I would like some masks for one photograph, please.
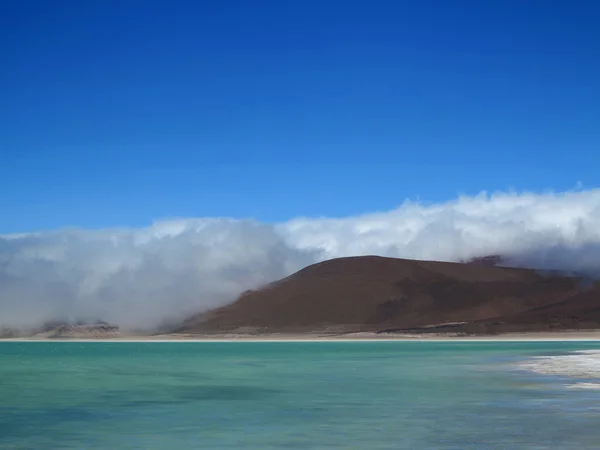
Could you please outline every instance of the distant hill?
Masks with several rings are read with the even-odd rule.
[[[366,256],[334,259],[309,266],[290,276],[261,289],[244,293],[233,304],[188,318],[177,331],[191,333],[260,332],[335,332],[401,330],[450,330],[458,332],[503,332],[502,326],[490,326],[504,316],[513,323],[520,323],[523,329],[539,329],[537,322],[548,321],[551,315],[569,316],[576,303],[581,316],[569,321],[563,319],[563,325],[583,323],[588,315],[596,314],[600,320],[600,307],[596,311],[594,303],[597,299],[600,304],[600,290],[584,289],[578,278],[538,272],[530,269],[509,268],[495,266],[502,258],[494,256],[464,263],[437,262]]]
[[[94,339],[112,338],[120,336],[120,332],[119,327],[100,320],[91,320],[78,319],[70,321],[48,320],[40,326],[35,328],[18,328],[0,327],[0,339],[11,338],[33,337],[43,339],[52,338],[50,339],[69,338]]]
[[[34,337],[41,338],[55,339],[70,338],[93,339],[102,339],[118,337],[120,336],[119,328],[118,326],[101,323],[103,324],[83,325],[61,325],[43,332],[35,334]]]
[[[501,265],[505,262],[505,258],[499,255],[490,255],[486,256],[480,257],[475,257],[463,262],[469,264],[487,266],[497,266]]]

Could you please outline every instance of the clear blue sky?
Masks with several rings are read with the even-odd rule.
[[[16,0],[0,2],[0,233],[74,226],[93,227],[146,225],[155,218],[190,216],[234,216],[277,222],[296,216],[338,216],[394,208],[406,198],[438,203],[460,194],[513,188],[519,190],[569,189],[581,182],[586,189],[600,185],[600,2],[533,0],[348,1],[228,0],[193,1],[113,0]]]

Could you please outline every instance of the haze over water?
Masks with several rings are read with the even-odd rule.
[[[576,350],[600,348],[600,344],[576,342],[495,343],[491,342],[275,342],[196,343],[4,342],[0,344],[0,449],[104,449],[108,448],[131,449],[456,449],[597,449],[600,433],[597,424],[600,395],[599,391],[569,389],[571,380],[563,373],[560,377],[523,370],[540,356],[555,357]]]

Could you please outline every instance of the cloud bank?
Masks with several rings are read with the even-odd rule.
[[[459,198],[450,202],[428,205],[406,202],[395,210],[344,218],[298,218],[285,223],[267,224],[246,220],[206,218],[159,221],[146,228],[93,230],[67,229],[46,232],[0,236],[0,327],[35,327],[49,320],[102,320],[131,329],[156,327],[206,309],[233,301],[238,294],[288,275],[311,263],[336,257],[374,254],[385,256],[452,261],[493,254],[505,255],[511,264],[547,269],[582,272],[593,276],[600,273],[600,189],[560,193],[502,193]]]

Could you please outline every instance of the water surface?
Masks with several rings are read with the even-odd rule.
[[[0,347],[0,449],[294,449],[499,449],[597,449],[600,441],[600,391],[569,389],[569,374],[554,375],[532,371],[530,363],[540,356],[560,357],[576,350],[600,349],[599,344],[576,342],[234,342],[105,343],[93,342],[1,342]]]

